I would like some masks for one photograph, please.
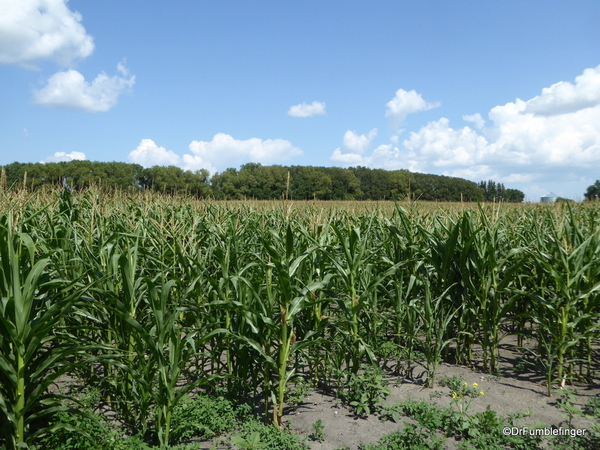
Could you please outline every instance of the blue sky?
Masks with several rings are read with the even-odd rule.
[[[464,177],[474,181],[491,179],[524,191],[533,202],[548,191],[579,200],[587,187],[600,177],[600,4],[597,0],[409,1],[165,1],[0,0],[0,164],[78,159],[135,162],[145,166],[174,164],[189,170],[204,168],[219,172],[251,161],[266,164],[341,166],[358,165]]]

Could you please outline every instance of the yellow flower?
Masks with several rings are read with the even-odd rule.
[[[479,394],[483,396],[484,395],[485,395],[484,391],[480,391]]]
[[[468,384],[465,380],[465,382],[463,382],[463,386],[466,387],[468,386]]]
[[[478,383],[473,383],[473,387],[476,388],[478,387]]]
[[[457,394],[456,392],[452,392],[452,398],[455,399],[459,396]]]

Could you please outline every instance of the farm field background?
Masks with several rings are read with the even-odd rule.
[[[299,448],[309,444],[316,448],[358,447],[352,423],[370,424],[360,437],[364,448],[553,448],[598,448],[600,401],[598,386],[598,330],[600,278],[600,208],[597,203],[537,205],[364,202],[208,202],[156,195],[109,195],[93,190],[84,193],[50,192],[2,194],[0,220],[0,444],[11,450],[27,444],[39,448],[143,448],[148,445],[214,448]],[[555,416],[539,410],[545,426],[586,427],[586,436],[537,439],[530,436],[502,436],[502,427],[528,421],[507,414],[514,411],[495,388],[501,383],[520,390],[531,405],[556,410]],[[338,428],[354,440],[335,441]],[[393,433],[377,444],[383,433]]]

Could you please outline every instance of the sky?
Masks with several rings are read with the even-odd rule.
[[[400,1],[310,0],[297,1],[119,0],[0,0],[0,166],[14,162],[49,162],[81,159],[138,163],[145,167],[173,164],[187,170],[207,169],[212,173],[249,163],[400,169],[466,178],[473,181],[492,180],[523,191],[528,201],[536,201],[547,192],[581,201],[587,188],[600,176],[600,0],[404,0]]]

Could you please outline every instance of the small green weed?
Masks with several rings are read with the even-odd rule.
[[[572,421],[575,416],[580,416],[584,414],[582,412],[576,405],[577,398],[575,389],[569,388],[565,388],[560,396],[556,402],[556,407],[564,409],[565,413],[564,412],[563,417],[567,418],[567,423],[566,423],[569,428],[572,428]]]
[[[423,400],[409,400],[396,403],[394,405],[383,408],[380,415],[380,420],[388,420],[399,423],[401,417],[406,416],[418,421],[423,426],[431,431],[442,430],[450,427],[455,413],[450,407],[440,407],[436,405],[428,403]]]
[[[368,366],[363,373],[349,374],[345,386],[344,397],[347,404],[351,406],[355,414],[359,416],[366,416],[370,414],[374,414],[380,411],[382,402],[386,399],[390,392],[381,369]]]
[[[433,434],[428,430],[416,425],[405,423],[405,429],[387,435],[383,437],[375,444],[361,444],[359,450],[441,450],[443,442],[440,438]]]
[[[236,415],[232,403],[223,397],[201,396],[195,399],[188,397],[184,397],[175,408],[173,412],[173,417],[171,422],[174,426],[171,431],[171,442],[176,443],[180,443],[193,438],[209,439],[222,434],[234,428],[236,424]]]
[[[55,450],[90,450],[109,449],[111,441],[111,430],[109,426],[103,422],[103,418],[97,415],[79,416],[70,414],[60,413],[53,418],[52,425],[63,424],[66,428],[60,428],[42,438],[40,444],[40,448]]]
[[[261,449],[265,447],[265,443],[261,442],[261,437],[259,432],[255,431],[245,438],[243,438],[240,436],[235,436],[231,438],[231,442],[235,445],[241,450],[248,450]]]
[[[299,408],[302,404],[304,400],[311,390],[310,382],[309,384],[304,377],[299,376],[294,379],[294,387],[292,390],[289,386],[286,391],[286,395],[285,400],[289,407],[295,410]]]
[[[583,413],[596,419],[600,419],[600,395],[595,395],[597,396],[590,397],[582,409]]]
[[[234,440],[240,443],[246,442],[253,445],[260,445],[257,447],[252,447],[267,450],[308,450],[309,448],[306,444],[302,442],[299,436],[291,433],[285,428],[281,430],[276,425],[266,425],[256,420],[249,420],[240,425],[239,434],[234,438],[232,438],[232,442],[240,448],[245,448],[239,446]],[[257,433],[259,436],[259,440],[255,442]]]
[[[446,387],[450,388],[452,398],[455,399],[466,397],[476,398],[481,395],[485,395],[483,391],[479,390],[479,386],[477,383],[473,383],[470,385],[462,378],[458,376],[454,376],[450,377],[445,377],[440,379],[439,384]]]
[[[325,438],[323,431],[324,430],[324,426],[321,419],[318,419],[312,426],[312,432],[309,436],[310,441],[324,442]]]

